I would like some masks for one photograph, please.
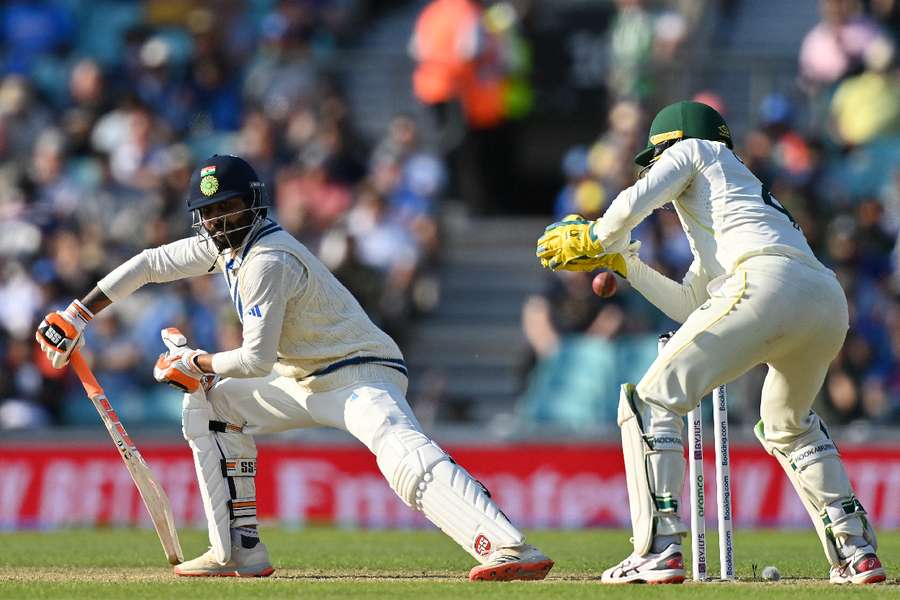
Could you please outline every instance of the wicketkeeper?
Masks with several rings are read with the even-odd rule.
[[[634,553],[601,575],[605,583],[645,582],[681,583],[685,576],[680,538],[688,531],[677,510],[686,466],[682,441],[683,417],[714,389],[764,362],[768,366],[755,433],[766,450],[779,461],[809,513],[831,566],[830,580],[835,583],[875,583],[887,577],[877,557],[875,532],[852,488],[837,449],[822,421],[811,408],[830,363],[842,346],[848,327],[848,302],[834,274],[816,259],[797,223],[732,151],[731,133],[721,116],[712,107],[694,102],[680,102],[661,109],[651,124],[648,145],[634,159],[645,171],[636,183],[619,194],[602,217],[591,223],[574,214],[548,227],[536,246],[542,265],[553,270],[613,269],[668,316],[682,324],[637,385],[626,383],[621,388],[618,415],[622,438],[633,531]],[[640,243],[631,241],[630,232],[652,211],[672,202],[690,243],[694,260],[680,285],[644,264],[637,255]]]
[[[306,427],[329,426],[349,431],[376,455],[378,467],[403,502],[421,512],[481,563],[468,573],[471,580],[543,579],[554,563],[526,540],[491,499],[488,491],[423,432],[406,400],[407,369],[397,344],[371,322],[359,304],[312,253],[267,216],[269,204],[263,185],[250,165],[237,156],[212,156],[192,175],[188,203],[198,235],[144,251],[112,271],[83,299],[73,301],[66,310],[47,314],[35,335],[55,367],[65,366],[72,351],[83,343],[83,333],[94,314],[145,285],[222,272],[243,328],[242,347],[213,354],[183,346],[160,356],[153,373],[156,379],[184,389],[183,433],[192,448],[212,546],[204,555],[176,566],[175,574],[189,576],[268,576],[274,571],[266,548],[258,538],[255,482],[257,453],[253,435]]]

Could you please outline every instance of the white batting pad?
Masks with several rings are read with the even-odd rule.
[[[192,451],[204,510],[207,520],[210,544],[216,560],[222,565],[229,561],[231,552],[229,503],[230,497],[221,466],[221,455],[209,430],[210,408],[204,392],[202,387],[192,394],[184,394],[182,418],[184,438],[188,441]]]
[[[622,442],[633,534],[634,552],[642,557],[651,550],[654,534],[665,535],[684,535],[688,530],[678,515],[678,500],[681,495],[685,466],[682,441],[679,432],[657,432],[651,435],[643,433],[649,430],[652,409],[638,397],[633,385],[625,384],[621,387],[617,421],[621,430]]]
[[[424,513],[426,517],[454,540],[479,562],[485,563],[491,553],[501,548],[518,546],[524,543],[524,535],[514,527],[493,501],[485,488],[458,465],[436,444],[420,432],[410,429],[395,429],[384,434],[376,454],[379,467],[391,486],[404,502]]]
[[[778,460],[808,512],[831,565],[838,566],[843,562],[839,549],[848,537],[860,536],[877,549],[875,533],[862,506],[856,498],[837,449],[817,415],[811,411],[809,427],[805,433],[789,443],[773,443],[767,439],[763,421],[757,423],[754,432],[766,450]]]
[[[192,450],[204,510],[207,520],[210,543],[216,560],[222,565],[229,561],[231,553],[230,527],[256,524],[255,476],[256,472],[256,448],[251,436],[236,432],[215,433],[210,431],[209,423],[212,412],[204,391],[200,389],[192,394],[185,394],[183,404],[183,434]]]

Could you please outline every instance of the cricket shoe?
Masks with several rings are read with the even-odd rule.
[[[650,553],[640,556],[633,553],[619,564],[604,571],[601,578],[601,583],[612,584],[639,583],[660,584],[681,584],[685,579],[685,571],[681,544],[671,544],[660,553]]]
[[[222,565],[217,562],[211,549],[199,557],[182,563],[174,567],[175,574],[181,576],[204,577],[267,577],[274,572],[266,547],[263,543],[259,542],[252,548],[247,548],[237,545],[232,545],[230,558],[228,562]]]
[[[829,575],[830,582],[836,584],[872,584],[886,581],[886,572],[871,546],[865,546],[857,549],[853,556],[841,566],[831,568]]]
[[[472,568],[469,574],[469,581],[502,581],[525,580],[543,580],[554,565],[554,561],[545,555],[537,548],[527,543],[517,547],[509,548],[502,548],[489,555],[487,563]]]

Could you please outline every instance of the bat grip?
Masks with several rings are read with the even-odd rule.
[[[101,396],[105,395],[103,389],[98,382],[84,358],[81,354],[79,350],[75,350],[71,355],[69,361],[82,384],[89,397]]]

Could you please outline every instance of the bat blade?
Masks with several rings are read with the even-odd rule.
[[[98,412],[125,464],[137,488],[159,538],[169,563],[175,565],[183,562],[183,554],[175,525],[169,498],[128,434],[99,384],[82,356],[77,350],[71,355],[70,362],[83,385],[92,403]]]

